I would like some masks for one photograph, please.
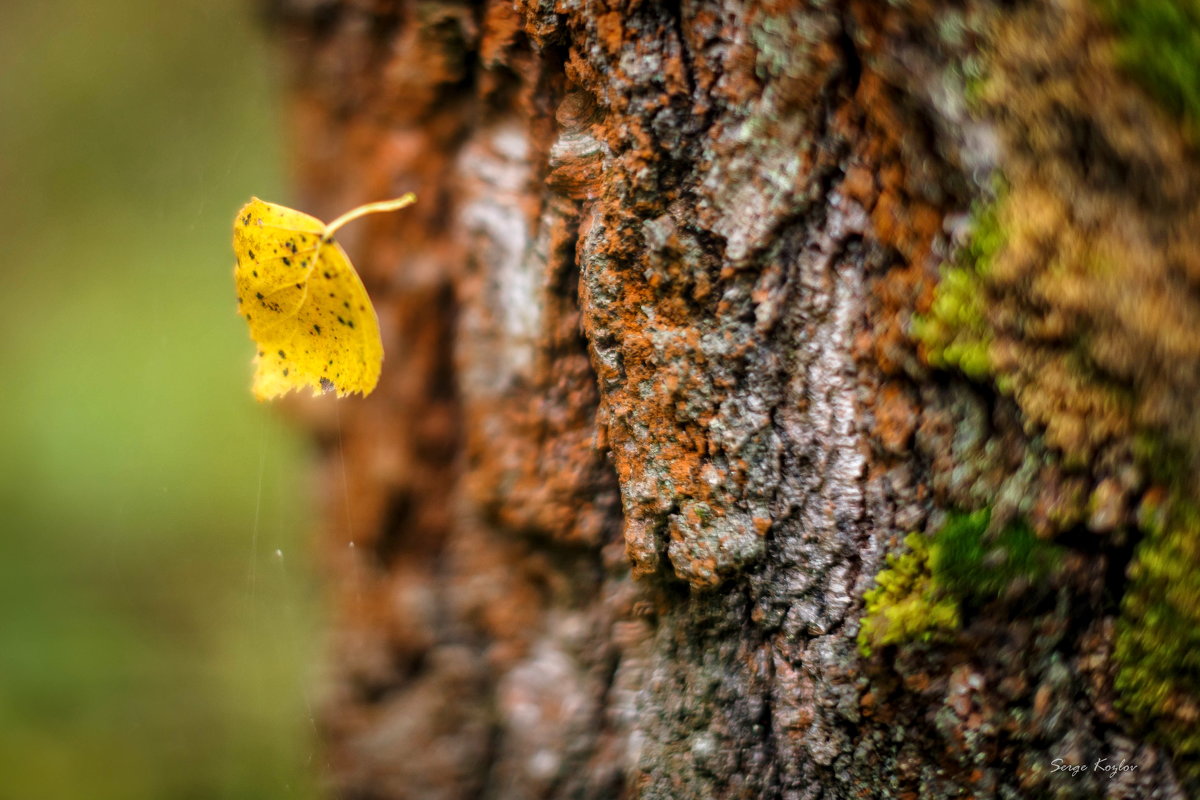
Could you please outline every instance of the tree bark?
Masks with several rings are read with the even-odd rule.
[[[328,444],[325,556],[334,603],[330,688],[321,718],[337,798],[704,798],[1181,797],[1196,791],[1196,752],[1186,736],[1198,694],[1167,665],[1157,705],[1138,693],[1149,637],[1142,596],[1194,621],[1193,596],[1163,598],[1147,563],[1155,511],[1195,486],[1200,290],[1197,160],[1185,126],[1122,71],[1118,35],[1096,3],[748,0],[285,1],[271,9],[295,68],[291,116],[305,210],[330,217],[357,203],[416,191],[415,208],[365,221],[341,234],[379,310],[386,355],[380,388],[315,424]],[[870,594],[882,572],[931,586],[928,608],[896,589]],[[1166,478],[1137,446],[1150,434],[1178,465]],[[1021,568],[1013,543],[1021,538],[1051,566]],[[946,556],[956,530],[983,556]],[[1200,563],[1191,534],[1179,540],[1182,564]]]

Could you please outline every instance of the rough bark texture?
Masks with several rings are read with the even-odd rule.
[[[272,10],[295,61],[294,120],[306,209],[331,216],[356,203],[415,190],[420,204],[403,214],[367,221],[343,235],[379,308],[387,356],[380,389],[326,421],[332,494],[326,549],[336,606],[331,691],[322,716],[338,798],[847,798],[1036,797],[1184,798],[1198,751],[1176,732],[1196,723],[1196,684],[1153,673],[1167,687],[1150,698],[1136,694],[1146,643],[1139,615],[1159,601],[1186,618],[1200,598],[1156,595],[1153,571],[1131,601],[1126,568],[1157,524],[1149,517],[1195,473],[1200,350],[1199,164],[1178,123],[1120,72],[1109,27],[1083,0],[1017,4],[787,0],[286,2]],[[867,595],[881,571],[911,569],[931,582],[952,619],[891,622],[886,592],[869,609],[881,622],[860,636]],[[965,529],[985,555],[974,565],[918,558],[920,542]],[[1031,549],[1054,548],[1049,570],[1015,570],[1010,538],[1037,533]],[[1158,478],[1138,436],[1173,454],[1174,474]],[[1134,772],[1054,771],[1053,762],[1136,764]],[[1002,243],[986,247],[987,266],[965,264],[987,221]],[[1192,529],[1176,548],[1199,565]]]

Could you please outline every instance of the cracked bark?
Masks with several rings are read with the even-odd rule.
[[[379,390],[339,411],[348,512],[331,496],[324,546],[335,603],[330,688],[322,717],[335,796],[347,798],[639,798],[1078,797],[1181,797],[1170,760],[1112,710],[1110,642],[1115,605],[1104,578],[1128,552],[1083,541],[1055,585],[1018,609],[1000,602],[979,610],[952,644],[896,653],[894,663],[861,658],[855,644],[864,593],[905,536],[975,497],[1034,494],[1045,449],[1008,398],[956,375],[929,372],[906,333],[912,311],[926,307],[960,220],[1003,157],[996,126],[966,114],[960,66],[982,46],[977,20],[1020,13],[983,4],[683,0],[679,2],[286,2],[271,5],[277,33],[295,55],[292,108],[305,209],[327,216],[359,202],[416,190],[420,203],[405,214],[369,220],[344,235],[378,308],[387,356]],[[1050,775],[1053,758],[1136,760],[1139,771],[1116,780]],[[340,487],[341,457],[330,449],[326,485]],[[312,421],[333,444],[332,420]]]

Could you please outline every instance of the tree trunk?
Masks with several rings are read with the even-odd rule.
[[[1113,3],[782,0],[281,1],[271,12],[294,60],[293,128],[305,209],[329,218],[357,203],[416,191],[415,208],[362,222],[341,235],[378,307],[386,354],[381,385],[367,401],[344,401],[326,432],[329,499],[324,550],[335,606],[330,692],[322,714],[334,796],[345,798],[1182,798],[1198,789],[1200,590],[1196,393],[1200,388],[1200,172],[1187,105],[1158,102],[1130,65],[1138,42]]]

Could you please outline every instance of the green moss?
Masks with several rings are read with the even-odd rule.
[[[937,589],[932,576],[928,539],[920,534],[912,533],[904,540],[909,550],[901,555],[888,555],[888,567],[879,573],[876,586],[867,592],[864,598],[866,607],[857,640],[860,651],[864,657],[870,657],[873,648],[913,640],[930,640],[940,632],[956,630],[959,625],[958,601]]]
[[[990,508],[967,514],[952,514],[934,539],[931,551],[931,564],[938,582],[950,592],[960,597],[984,601],[1001,596],[1014,582],[1021,581],[1032,584],[1044,578],[1057,567],[1061,559],[1061,548],[1039,539],[1030,527],[1022,521],[1009,522],[994,538],[986,536],[990,520]]]
[[[1146,730],[1148,737],[1167,746],[1173,753],[1182,777],[1194,786],[1200,785],[1200,507],[1177,494],[1161,516],[1155,508],[1154,523],[1146,526],[1145,536],[1139,545],[1129,572],[1130,584],[1123,599],[1116,644],[1118,706]]]
[[[984,284],[996,255],[1004,244],[1005,237],[998,220],[997,209],[1001,199],[975,206],[972,216],[972,232],[970,240],[957,254],[953,263],[944,265],[929,314],[914,317],[913,334],[924,345],[927,358],[934,367],[955,368],[977,381],[987,378],[992,371],[989,354],[991,331],[986,316],[986,296]]]
[[[1117,56],[1122,67],[1174,115],[1184,121],[1194,138],[1200,131],[1200,0],[1093,0],[1103,15],[1118,33]]]
[[[907,552],[888,557],[888,567],[877,576],[877,585],[864,595],[866,608],[858,637],[859,652],[868,657],[875,647],[915,640],[930,641],[940,634],[958,629],[962,601],[983,602],[1001,597],[1014,582],[1033,583],[1047,576],[1061,561],[1061,548],[1038,539],[1023,520],[1008,524],[996,536],[987,536],[991,513],[987,508],[973,513],[951,513],[943,526],[930,537],[913,532],[906,538]]]

